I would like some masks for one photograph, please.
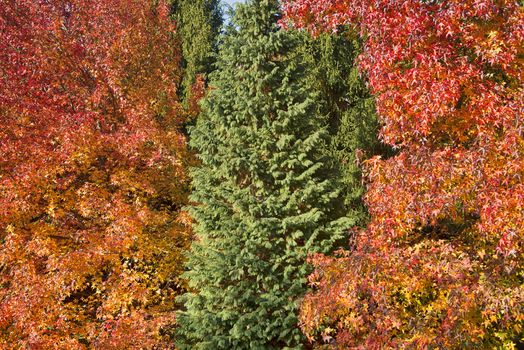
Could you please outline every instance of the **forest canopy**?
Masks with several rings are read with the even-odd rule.
[[[521,2],[506,0],[279,0],[245,0],[230,9],[218,0],[0,0],[0,349],[8,349],[468,349],[518,349],[524,347],[524,9]]]

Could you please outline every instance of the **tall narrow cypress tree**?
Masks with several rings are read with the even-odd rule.
[[[277,1],[253,0],[238,7],[231,31],[224,40],[218,59],[218,69],[211,77],[212,90],[202,104],[202,113],[191,134],[191,143],[198,153],[202,165],[193,171],[193,201],[199,204],[191,208],[196,238],[189,253],[186,276],[194,292],[182,297],[186,309],[178,314],[180,347],[191,349],[301,349],[304,339],[297,325],[297,316],[300,299],[307,290],[307,276],[312,270],[306,261],[308,254],[319,252],[328,253],[344,240],[344,230],[348,225],[336,181],[321,150],[329,135],[315,113],[315,98],[303,82],[304,72],[291,56],[296,37],[278,29]]]
[[[177,25],[177,32],[180,38],[182,48],[183,64],[184,72],[181,84],[182,96],[185,102],[190,97],[191,87],[195,81],[196,77],[200,74],[207,78],[207,76],[213,69],[214,57],[216,53],[217,40],[222,24],[222,13],[220,4],[220,0],[171,0],[172,12]]]

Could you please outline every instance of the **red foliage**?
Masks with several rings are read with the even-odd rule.
[[[524,317],[523,257],[524,239],[524,104],[523,83],[524,11],[516,2],[501,0],[424,1],[418,0],[370,1],[356,0],[290,0],[285,3],[288,24],[313,30],[335,30],[340,25],[350,24],[361,34],[366,47],[359,60],[360,67],[368,74],[370,90],[376,95],[377,110],[383,124],[380,135],[383,141],[397,148],[399,154],[387,160],[375,158],[367,163],[368,192],[365,197],[373,219],[366,231],[355,234],[355,249],[339,259],[316,257],[317,271],[311,279],[320,289],[308,296],[303,308],[304,331],[313,338],[318,331],[341,347],[354,346],[374,347],[378,344],[395,347],[436,345],[445,348],[460,348],[475,345],[492,346],[521,341]]]
[[[195,118],[200,112],[200,108],[199,103],[201,99],[205,96],[206,90],[206,84],[203,75],[200,74],[196,76],[195,81],[191,87],[191,88],[188,100],[188,106],[187,110],[189,116]]]
[[[171,346],[160,333],[161,328],[173,322],[175,296],[185,284],[177,278],[182,269],[182,252],[188,244],[189,235],[186,218],[179,210],[186,203],[187,181],[185,167],[188,157],[185,138],[178,130],[185,117],[177,101],[176,88],[179,78],[179,51],[166,5],[136,0],[0,0],[0,209],[0,346],[40,349],[121,348],[166,348]]]

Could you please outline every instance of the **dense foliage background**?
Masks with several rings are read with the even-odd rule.
[[[367,74],[371,91],[376,97],[377,111],[382,124],[380,139],[395,148],[397,155],[388,159],[374,158],[366,162],[367,191],[365,197],[372,218],[368,228],[355,236],[353,249],[340,253],[340,258],[316,257],[317,269],[311,280],[317,291],[309,295],[302,309],[303,328],[312,340],[319,337],[340,347],[362,346],[468,348],[512,348],[517,344],[522,345],[524,292],[523,282],[524,188],[522,179],[524,154],[523,129],[523,61],[524,17],[522,6],[513,1],[378,1],[371,4],[365,1],[322,1],[299,0],[285,2],[288,25],[329,32],[347,24],[363,37],[365,49],[359,58],[360,69]]]
[[[319,348],[514,349],[524,346],[524,83],[524,10],[521,2],[506,0],[282,0],[248,0],[231,15],[218,0],[0,0],[0,349],[282,349]]]
[[[3,123],[0,133],[0,342],[3,348],[55,349],[85,348],[122,349],[134,346],[170,348],[164,330],[174,323],[174,297],[186,287],[179,276],[183,268],[183,253],[190,241],[189,220],[180,208],[187,203],[188,183],[185,167],[192,161],[181,128],[186,117],[177,97],[177,85],[181,75],[179,46],[166,4],[150,5],[140,1],[17,1],[1,1],[0,10],[0,115]]]

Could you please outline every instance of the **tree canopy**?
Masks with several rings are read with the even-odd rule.
[[[185,168],[190,161],[185,138],[179,129],[185,119],[175,91],[180,77],[180,52],[167,6],[140,1],[107,0],[103,1],[47,1],[1,0],[0,8],[0,116],[2,123],[0,136],[0,347],[17,348],[66,349],[100,348],[107,349],[172,347],[163,330],[174,323],[175,298],[186,286],[179,276],[183,268],[183,253],[190,239],[187,215],[180,210],[186,204],[188,188]]]
[[[290,54],[294,44],[294,36],[279,29],[276,23],[279,15],[274,1],[260,0],[238,6],[234,24],[219,50],[218,69],[211,77],[211,91],[202,104],[202,113],[190,135],[192,144],[202,164],[193,170],[193,190],[191,198],[195,203],[190,212],[195,221],[195,236],[188,259],[187,277],[192,291],[181,298],[186,309],[178,313],[180,347],[190,349],[300,349],[305,339],[297,326],[299,301],[307,289],[306,277],[312,271],[306,260],[309,253],[330,253],[342,239],[348,225],[336,180],[320,147],[329,137],[315,111],[315,98],[304,82],[302,67],[295,62]]]
[[[510,346],[521,341],[523,321],[523,258],[522,254],[524,209],[522,113],[523,109],[522,80],[523,14],[521,6],[511,1],[443,1],[439,2],[407,1],[325,1],[298,0],[285,2],[288,25],[308,28],[315,32],[336,30],[341,25],[349,25],[362,35],[365,49],[359,59],[360,68],[367,74],[371,91],[376,96],[377,110],[382,126],[380,134],[382,140],[396,149],[399,154],[389,159],[374,158],[366,162],[366,176],[369,183],[365,197],[372,219],[367,229],[355,238],[356,247],[336,259],[318,256],[316,273],[311,278],[319,290],[308,296],[303,308],[302,319],[306,333],[312,338],[320,334],[341,346],[437,346],[447,348]]]

